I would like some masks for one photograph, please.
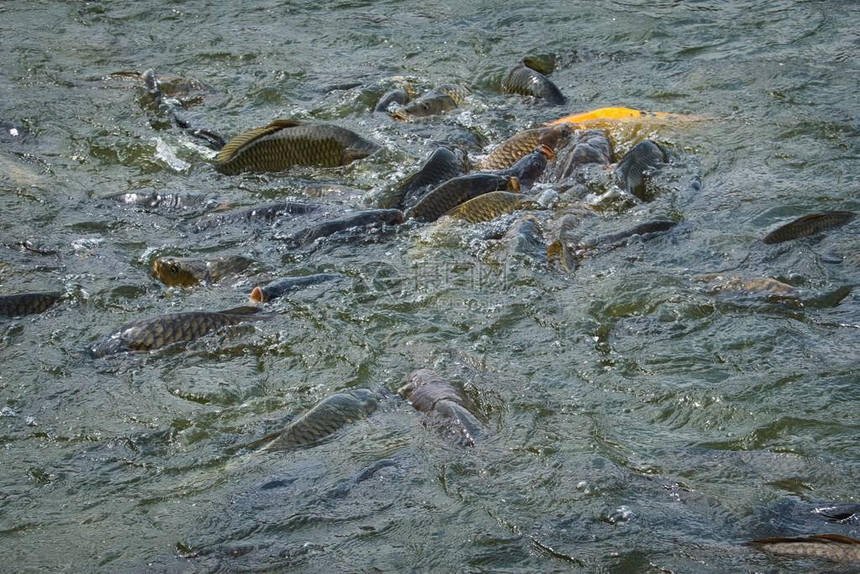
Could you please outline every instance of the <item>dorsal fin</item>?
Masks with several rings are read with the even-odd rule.
[[[234,308],[220,311],[218,312],[224,314],[237,315],[253,315],[259,313],[262,309],[258,307],[250,306],[242,306]]]
[[[242,148],[253,141],[265,136],[286,128],[298,126],[301,122],[289,119],[277,119],[265,126],[247,131],[233,138],[228,142],[221,149],[216,157],[216,163],[225,163],[231,160],[238,152]]]

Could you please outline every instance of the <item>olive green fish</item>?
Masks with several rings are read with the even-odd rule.
[[[334,394],[326,398],[306,413],[294,421],[283,431],[269,435],[264,439],[273,439],[264,446],[264,450],[285,450],[309,445],[320,441],[333,434],[346,425],[364,419],[376,410],[378,403],[378,395],[369,389],[358,388]]]
[[[428,193],[411,209],[407,212],[406,216],[421,221],[434,221],[460,204],[486,193],[502,190],[520,191],[519,181],[514,177],[504,175],[487,173],[474,173],[452,179],[440,185]]]
[[[612,152],[611,143],[606,133],[600,130],[585,130],[575,132],[563,148],[557,150],[557,158],[554,169],[554,181],[561,181],[570,177],[582,166],[590,164],[609,164],[612,160]]]
[[[520,132],[509,138],[493,149],[489,155],[484,158],[479,167],[480,170],[502,170],[510,167],[523,157],[534,151],[538,145],[543,144],[552,150],[557,150],[573,132],[569,125],[563,125],[531,129]]]
[[[452,96],[436,90],[432,90],[413,100],[404,106],[392,110],[390,114],[395,120],[405,121],[412,118],[425,117],[440,114],[455,109],[458,105]]]
[[[502,82],[502,93],[530,96],[544,100],[553,105],[561,105],[565,103],[566,99],[556,85],[543,74],[529,67],[522,62],[509,70]]]
[[[280,172],[294,166],[332,167],[346,165],[356,160],[367,157],[379,149],[378,145],[345,128],[327,124],[303,123],[293,120],[275,120],[266,126],[250,130],[231,139],[216,156],[214,168],[221,173],[231,175],[247,172]]]
[[[474,223],[490,221],[500,216],[520,210],[535,209],[542,209],[541,205],[523,194],[504,191],[494,191],[474,198],[459,205],[446,213],[448,216]]]
[[[62,298],[62,294],[57,292],[36,292],[11,295],[0,296],[0,316],[11,317],[42,313],[56,303]]]
[[[400,199],[398,204],[406,209],[411,208],[433,187],[451,179],[468,173],[470,166],[468,155],[461,150],[441,147],[435,150],[420,167],[417,171],[402,181],[399,185],[396,194]]]
[[[820,534],[800,537],[775,537],[751,541],[747,544],[769,553],[797,558],[814,558],[843,563],[860,562],[860,540],[836,534]]]
[[[461,446],[474,446],[476,438],[483,434],[483,429],[481,424],[468,408],[468,403],[461,391],[448,381],[429,369],[419,369],[408,375],[406,384],[398,390],[398,394],[409,401],[416,410],[425,413],[425,421],[432,426],[439,427],[448,437]]]
[[[153,261],[153,274],[168,286],[192,286],[202,283],[217,283],[227,276],[239,273],[245,269],[251,264],[252,260],[238,256],[224,256],[214,259],[207,260],[201,259],[168,257],[158,258]]]
[[[259,308],[246,306],[223,311],[213,312],[198,311],[163,314],[125,324],[115,332],[91,347],[92,355],[96,358],[123,352],[144,351],[160,348],[174,343],[191,341],[223,327],[234,325],[247,321],[264,318],[253,314],[260,312]]]
[[[396,225],[404,222],[404,214],[398,209],[376,209],[353,212],[335,219],[312,225],[286,235],[275,237],[278,239],[299,246],[307,245],[317,240],[348,229],[371,226]]]
[[[669,157],[665,150],[659,145],[649,140],[644,140],[632,148],[618,163],[615,170],[615,174],[621,188],[626,190],[644,201],[652,199],[646,195],[646,178],[661,166],[667,164]]]
[[[764,244],[774,244],[812,235],[829,228],[840,226],[848,223],[856,217],[856,213],[849,211],[829,211],[818,214],[812,214],[801,217],[772,231],[763,238]]]

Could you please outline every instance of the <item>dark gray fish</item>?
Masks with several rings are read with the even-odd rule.
[[[821,534],[798,537],[775,537],[751,541],[747,544],[769,553],[797,558],[817,558],[839,563],[860,562],[860,540],[836,534]]]
[[[630,238],[639,235],[645,240],[653,238],[656,235],[667,231],[676,226],[678,222],[669,220],[656,220],[643,223],[623,231],[602,235],[596,237],[583,240],[580,247],[584,249],[592,249],[598,247],[605,247],[612,248],[623,244]]]
[[[302,123],[294,120],[275,120],[268,125],[245,132],[233,138],[224,146],[216,157],[214,167],[220,173],[231,175],[247,172],[282,172],[294,166],[332,167],[345,165],[368,156],[377,151],[380,146],[345,128],[327,124]]]
[[[520,159],[532,152],[537,147],[542,144],[555,151],[564,146],[573,131],[568,124],[550,127],[536,128],[517,133],[500,144],[482,161],[479,167],[480,170],[502,170],[512,166]]]
[[[644,140],[632,148],[618,163],[615,170],[615,174],[621,188],[626,190],[644,201],[650,200],[646,193],[646,178],[661,166],[669,162],[668,154],[661,146],[650,140]]]
[[[562,181],[574,175],[580,167],[590,164],[609,164],[612,160],[612,152],[611,143],[606,133],[600,130],[585,130],[575,132],[564,147],[556,151],[557,158],[554,169],[554,181]]]
[[[395,194],[399,197],[398,205],[405,209],[409,209],[422,199],[425,194],[435,186],[454,178],[468,173],[470,168],[469,156],[460,149],[452,149],[445,147],[439,147],[425,160],[418,170],[400,183]]]
[[[812,214],[801,217],[772,231],[763,238],[764,244],[775,244],[815,234],[823,230],[847,224],[855,218],[856,214],[850,211],[828,211],[817,214]]]
[[[0,296],[0,316],[11,317],[42,313],[56,303],[62,298],[62,294],[57,292],[38,292],[34,293],[28,293]]]
[[[304,276],[286,277],[276,280],[264,286],[258,286],[253,289],[250,295],[251,300],[257,302],[267,302],[282,296],[287,293],[293,291],[309,286],[316,285],[328,281],[337,280],[345,278],[343,275],[337,274],[324,273]]]
[[[439,427],[458,444],[465,446],[475,446],[475,438],[479,438],[483,431],[481,423],[467,408],[467,402],[461,391],[448,381],[429,369],[419,369],[408,375],[406,384],[398,390],[398,394],[409,401],[416,410],[425,413],[426,421],[433,426]]]
[[[91,347],[92,355],[96,358],[123,352],[152,350],[175,343],[192,341],[218,329],[248,321],[264,318],[264,316],[253,316],[261,310],[255,307],[239,307],[233,309],[215,312],[198,311],[163,314],[125,324],[115,332]]]
[[[353,228],[371,226],[401,224],[404,220],[403,212],[396,209],[377,209],[354,212],[336,219],[323,222],[289,234],[284,236],[277,236],[276,238],[298,246],[308,245],[318,239],[330,236],[338,232]]]
[[[4,247],[21,252],[45,256],[58,254],[58,251],[35,243],[29,240],[23,240],[0,244]]]
[[[531,215],[526,215],[517,220],[507,231],[501,240],[510,255],[523,255],[542,263],[546,261],[546,245],[543,231],[537,219]]]
[[[543,74],[527,66],[522,62],[509,70],[502,82],[502,94],[518,94],[542,99],[553,105],[563,105],[567,100],[556,85]]]
[[[519,159],[515,164],[500,173],[512,176],[517,178],[523,186],[530,187],[537,181],[546,169],[549,160],[555,159],[555,152],[548,146],[544,144],[540,144],[535,150]]]
[[[406,105],[393,110],[389,113],[394,119],[404,121],[414,118],[423,117],[440,114],[455,109],[457,104],[454,98],[448,94],[440,91],[432,90],[413,100]]]
[[[378,395],[369,389],[358,388],[334,394],[326,398],[306,413],[294,421],[285,430],[268,436],[273,438],[264,448],[268,450],[285,450],[310,445],[318,442],[333,434],[346,425],[364,419],[375,411],[378,405]]]
[[[452,209],[461,204],[480,195],[494,191],[503,191],[507,190],[520,191],[519,181],[514,177],[497,174],[485,173],[474,173],[452,179],[442,184],[426,194],[413,208],[406,212],[406,216],[421,221],[434,221]]]
[[[860,504],[844,503],[846,504],[837,504],[815,508],[814,512],[826,518],[828,522],[839,523],[843,523],[860,522]]]
[[[536,55],[527,56],[522,59],[523,64],[528,67],[547,76],[551,75],[555,71],[557,58],[555,54],[534,54]]]
[[[273,203],[260,205],[234,211],[221,215],[213,215],[198,221],[194,227],[194,231],[202,231],[217,226],[253,223],[259,221],[270,221],[286,215],[306,215],[320,211],[323,206],[316,204],[288,201],[281,201]]]
[[[403,88],[397,88],[387,92],[380,98],[373,112],[388,112],[389,108],[392,104],[405,105],[409,100],[409,93]]]

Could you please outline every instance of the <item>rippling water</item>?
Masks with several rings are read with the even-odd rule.
[[[0,489],[3,562],[12,571],[454,571],[723,572],[813,568],[815,564],[769,558],[740,544],[752,538],[828,531],[860,537],[857,525],[828,525],[794,510],[808,503],[857,501],[860,478],[860,293],[850,289],[860,280],[857,223],[815,237],[771,247],[758,241],[770,228],[803,214],[830,209],[858,210],[858,61],[860,11],[853,2],[650,2],[472,2],[146,2],[28,2],[3,6],[0,119],[20,129],[0,138],[0,283],[3,293],[61,289],[67,300],[42,315],[0,322]],[[189,225],[204,209],[135,208],[102,198],[132,189],[194,195],[240,207],[287,197],[358,207],[404,176],[441,142],[456,143],[476,158],[513,133],[563,115],[610,105],[702,115],[710,121],[647,126],[614,135],[620,153],[645,136],[667,143],[686,156],[653,203],[604,211],[589,233],[613,232],[667,214],[682,221],[669,235],[590,256],[571,274],[508,252],[495,240],[504,222],[474,225],[413,224],[293,252],[272,240],[290,221],[193,234]],[[292,171],[285,176],[220,176],[206,162],[210,154],[170,124],[136,79],[110,74],[150,68],[203,83],[185,100],[187,115],[228,135],[283,117],[324,120],[353,129],[384,145],[382,152],[346,168]],[[394,392],[419,367],[430,367],[466,388],[489,432],[475,449],[463,450],[423,427],[417,412],[390,392],[378,411],[318,446],[292,452],[241,454],[241,446],[278,429],[335,391],[358,386]],[[164,312],[236,307],[255,285],[279,275],[340,272],[349,280],[308,289],[268,305],[272,318],[172,350],[93,360],[85,348],[127,321]],[[423,89],[450,82],[472,87],[467,103],[450,115],[403,125],[369,112],[396,76]],[[239,254],[256,260],[253,271],[218,285],[185,290],[166,288],[148,274],[155,255]],[[560,109],[498,93],[504,71],[527,54],[555,54],[558,67],[551,77],[570,101]],[[798,288],[800,297],[783,299],[717,288],[697,276],[731,268],[741,278],[777,278]]]

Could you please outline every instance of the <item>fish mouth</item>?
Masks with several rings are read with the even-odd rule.
[[[410,115],[406,112],[404,108],[400,108],[391,111],[389,113],[392,118],[398,121],[409,121]]]
[[[556,156],[555,152],[548,146],[545,144],[541,144],[535,149],[538,151],[549,161],[554,160]]]
[[[265,302],[267,299],[262,289],[258,286],[252,290],[250,296],[250,300],[256,302]]]

